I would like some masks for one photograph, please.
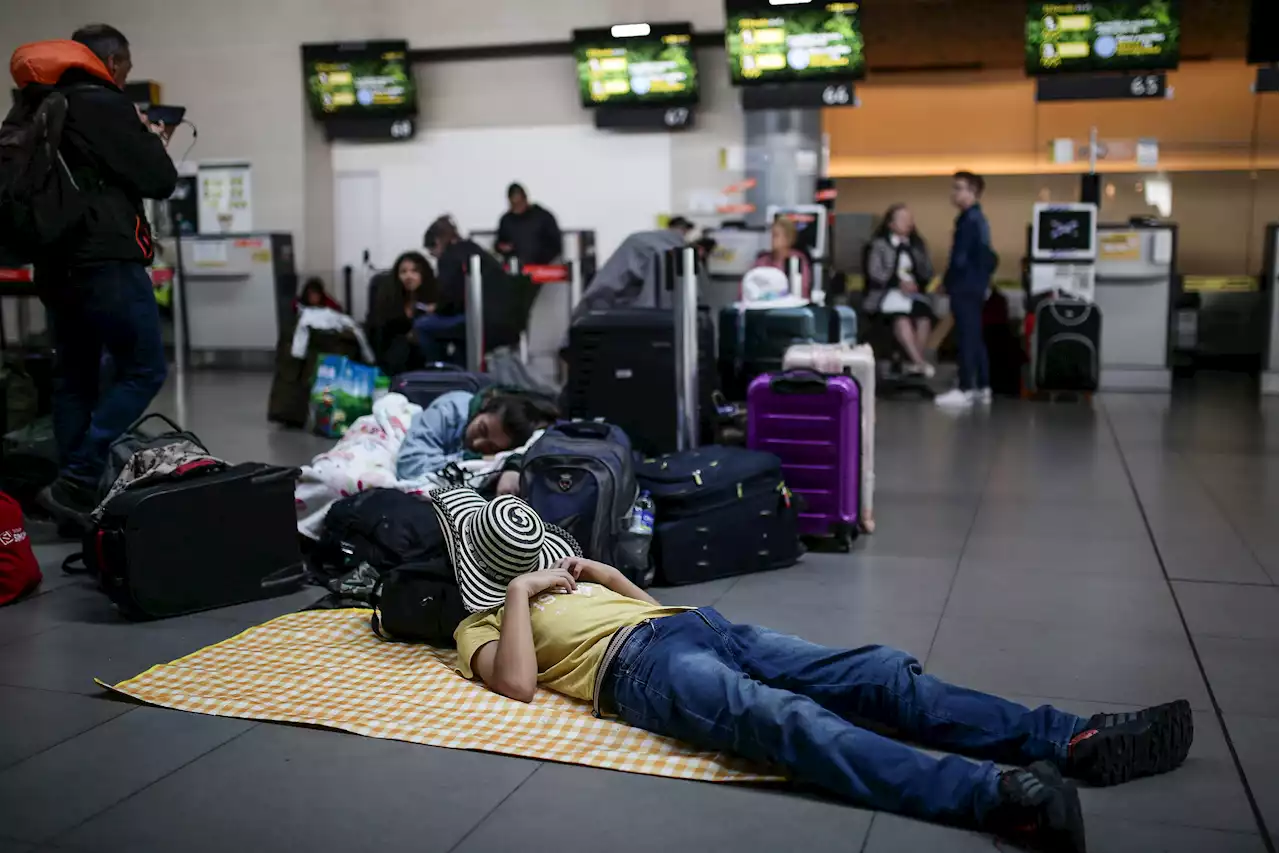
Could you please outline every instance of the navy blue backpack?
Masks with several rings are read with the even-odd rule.
[[[586,557],[625,569],[619,547],[622,536],[629,528],[637,490],[630,439],[620,427],[599,421],[569,421],[550,427],[524,457],[522,465],[521,494],[545,522],[559,526],[569,532],[579,543]]]

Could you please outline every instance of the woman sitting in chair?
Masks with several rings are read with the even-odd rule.
[[[792,220],[779,216],[774,221],[771,227],[771,247],[769,251],[760,253],[753,267],[769,267],[780,270],[790,276],[790,262],[793,257],[798,260],[801,280],[801,288],[800,297],[808,300],[811,288],[811,267],[808,257],[797,246],[798,235],[796,225]]]
[[[910,361],[907,370],[932,377],[934,371],[924,356],[932,325],[936,319],[925,291],[934,274],[925,243],[916,230],[912,213],[905,204],[895,204],[889,208],[869,247],[866,270],[869,310],[876,311],[890,319],[895,337]]]

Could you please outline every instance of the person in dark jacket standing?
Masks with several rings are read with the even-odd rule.
[[[21,95],[6,121],[21,121],[53,91],[64,92],[68,106],[60,151],[85,203],[86,214],[57,260],[36,264],[36,284],[49,314],[57,355],[53,424],[62,468],[57,480],[40,494],[40,503],[65,526],[83,526],[97,501],[97,487],[111,443],[144,413],[165,381],[167,369],[158,312],[148,268],[154,257],[153,238],[143,207],[144,198],[166,199],[174,192],[177,172],[167,152],[163,127],[150,125],[122,90],[132,65],[128,40],[117,30],[107,25],[91,25],[78,30],[71,39],[23,45],[12,56],[11,69]],[[110,354],[116,370],[115,381],[100,394],[100,365],[104,351]]]
[[[986,182],[979,175],[961,171],[953,177],[952,202],[959,209],[951,253],[943,284],[949,297],[957,338],[959,375],[957,388],[935,399],[939,407],[968,408],[976,404],[989,404],[992,398],[988,358],[982,334],[982,311],[995,265],[995,254],[991,247],[990,229],[979,202]]]
[[[509,209],[500,219],[495,246],[504,258],[516,258],[521,266],[549,264],[561,256],[563,247],[561,230],[554,215],[545,208],[529,202],[525,189],[519,183],[512,183],[507,190]]]

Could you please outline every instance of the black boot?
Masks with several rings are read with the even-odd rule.
[[[1099,786],[1119,784],[1134,779],[1167,772],[1181,765],[1188,753],[1194,737],[1194,720],[1189,704],[1185,699],[1135,712],[1115,714],[1098,714],[1089,718],[1084,727],[1071,741],[1065,771],[1069,775]]]
[[[1001,804],[988,816],[987,828],[1001,836],[1032,849],[1057,853],[1087,853],[1083,821],[1078,795],[1074,787],[1064,780],[1058,769],[1048,762],[1041,761],[1027,768],[1007,771],[999,776],[998,787]]]

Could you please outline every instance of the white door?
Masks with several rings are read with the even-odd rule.
[[[347,307],[353,317],[362,323],[368,311],[367,284],[372,273],[389,265],[392,259],[383,257],[381,241],[381,184],[379,172],[336,172],[334,201],[335,207],[335,274],[341,294],[344,267],[352,268],[352,302]]]

